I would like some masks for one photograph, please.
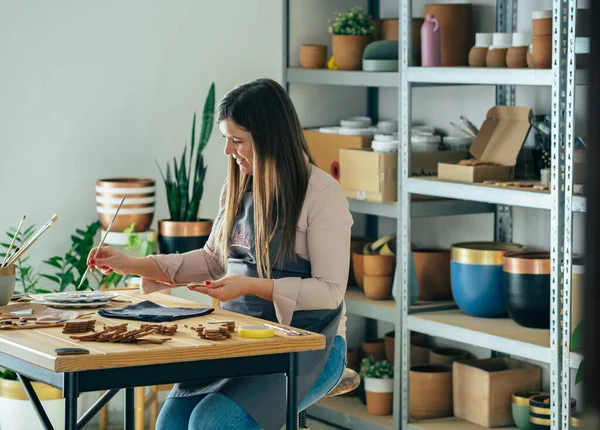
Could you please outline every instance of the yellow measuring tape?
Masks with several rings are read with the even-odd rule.
[[[274,336],[274,329],[270,327],[264,326],[241,326],[238,328],[238,332],[241,337],[248,338],[253,338],[258,339],[265,338],[269,338]]]

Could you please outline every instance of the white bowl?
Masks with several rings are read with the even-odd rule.
[[[473,143],[473,139],[469,137],[455,136],[448,136],[443,138],[443,144],[447,146],[450,150],[455,151],[467,151],[472,144]]]
[[[392,141],[376,141],[374,140],[371,145],[372,149],[376,152],[398,152],[399,142],[398,140]]]
[[[434,136],[412,135],[411,138],[411,148],[413,152],[435,152],[439,150],[439,145],[441,141],[441,136]]]
[[[431,135],[435,134],[436,130],[435,127],[429,126],[413,126],[411,129],[411,133],[412,135],[419,134]]]
[[[372,122],[371,118],[362,116],[357,117],[352,117],[340,120],[340,126],[344,128],[358,128],[356,129],[365,128],[371,126]]]
[[[397,141],[398,139],[398,134],[396,133],[384,134],[380,133],[376,133],[374,136],[374,140],[377,141]]]
[[[398,122],[396,121],[379,121],[377,125],[377,129],[379,132],[386,133],[394,133],[398,132]]]
[[[340,127],[339,132],[339,134],[344,135],[359,136],[368,137],[373,136],[374,132],[371,128],[354,128]]]
[[[330,126],[332,127],[320,127],[319,130],[320,133],[331,134],[339,134],[340,127],[334,126]]]

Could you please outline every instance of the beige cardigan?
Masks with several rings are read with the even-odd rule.
[[[353,221],[344,192],[339,183],[328,174],[311,164],[309,183],[298,223],[296,237],[296,254],[311,262],[312,278],[303,279],[294,277],[274,279],[273,302],[279,322],[286,325],[290,324],[294,310],[335,309],[343,302],[348,280],[351,231]],[[152,256],[166,276],[174,283],[200,282],[218,279],[225,275],[226,271],[216,253],[215,246],[215,230],[213,229],[204,248],[182,254],[158,255]],[[168,286],[143,277],[140,291],[144,294],[167,288]],[[344,305],[337,334],[345,337],[346,318]],[[221,207],[224,200],[224,192],[221,194]]]

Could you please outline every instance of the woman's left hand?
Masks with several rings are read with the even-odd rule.
[[[252,287],[255,280],[254,278],[238,275],[230,275],[216,281],[206,281],[202,284],[192,283],[188,284],[188,289],[202,293],[210,296],[221,301],[226,301],[234,299],[247,294],[251,294]]]

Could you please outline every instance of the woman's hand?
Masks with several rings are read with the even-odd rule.
[[[202,293],[221,301],[228,301],[242,296],[248,294],[253,294],[268,300],[272,300],[273,281],[269,279],[262,279],[254,278],[238,275],[230,275],[216,281],[206,281],[200,284],[192,283],[188,284],[188,289]]]
[[[91,250],[88,256],[88,265],[92,273],[96,269],[100,270],[103,274],[107,275],[115,272],[122,275],[130,274],[128,270],[130,257],[108,246],[103,246],[97,251],[96,247]]]

